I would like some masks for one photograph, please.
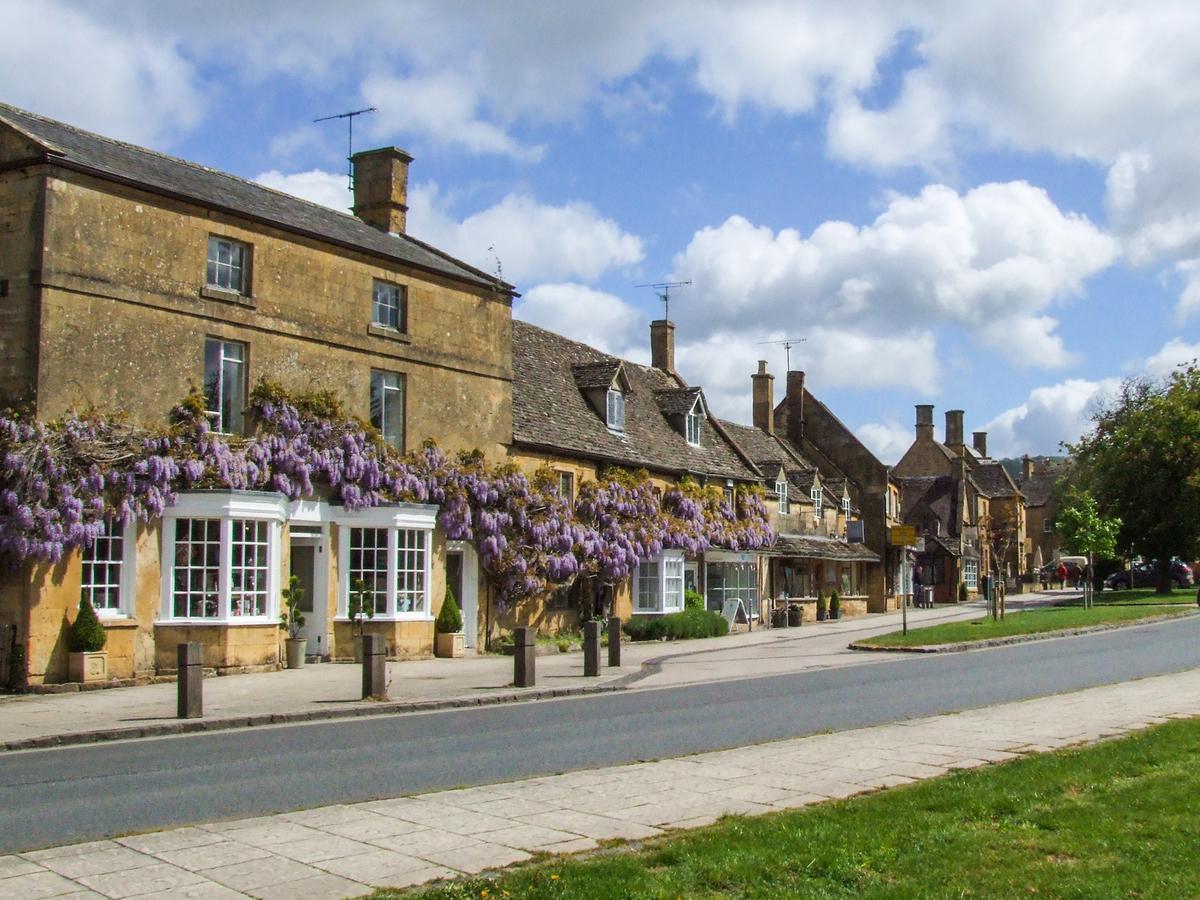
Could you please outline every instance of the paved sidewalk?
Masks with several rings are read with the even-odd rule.
[[[175,718],[176,684],[168,683],[74,693],[0,696],[0,748],[20,749],[23,742],[88,739],[105,740],[163,733],[176,728],[231,727],[353,714],[410,711],[412,706],[444,704],[464,705],[536,699],[554,692],[630,687],[657,688],[690,683],[789,673],[832,666],[869,664],[884,661],[847,650],[850,641],[898,628],[899,612],[786,629],[763,629],[719,638],[669,643],[623,643],[621,669],[602,668],[600,677],[584,678],[582,652],[537,657],[538,686],[533,689],[513,689],[513,659],[506,656],[487,655],[388,663],[390,705],[361,701],[361,668],[355,665],[323,663],[297,670],[206,678],[204,682],[204,719],[185,722]],[[909,611],[910,622],[927,623],[982,616],[980,604]]]
[[[759,814],[798,807],[1034,753],[1131,732],[1168,719],[1200,716],[1200,670],[936,717],[641,764],[610,767],[562,775],[185,828],[0,857],[0,897],[335,898],[360,896],[375,887],[404,887],[527,861],[533,853],[573,853],[592,849],[608,837],[637,840],[711,823],[723,814]]]

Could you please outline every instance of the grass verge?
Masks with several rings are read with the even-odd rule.
[[[750,818],[730,817],[710,827],[662,839],[640,850],[545,862],[516,869],[493,879],[471,879],[428,889],[422,898],[670,898],[1015,897],[1019,896],[1176,898],[1200,896],[1200,868],[1194,859],[1200,835],[1194,800],[1200,790],[1200,719],[1159,726],[1129,737],[1078,750],[1041,755],[801,810]],[[376,900],[400,896],[386,891],[375,894]]]
[[[1097,606],[1118,605],[1146,605],[1177,604],[1194,605],[1196,601],[1196,588],[1175,589],[1168,595],[1156,594],[1154,588],[1143,588],[1139,589],[1097,592],[1093,595]],[[1073,600],[1070,604],[1075,605],[1079,600]]]
[[[965,621],[953,622],[909,630],[907,636],[898,631],[861,640],[860,644],[883,647],[901,647],[926,646],[976,641],[1115,623],[1131,623],[1141,619],[1164,615],[1182,615],[1191,611],[1191,607],[1182,605],[1153,606],[1149,605],[1120,606],[1116,605],[1098,605],[1090,610],[1079,607],[1050,607],[1009,613],[1001,620],[995,621],[989,617]]]

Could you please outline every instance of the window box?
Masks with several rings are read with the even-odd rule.
[[[342,511],[333,518],[339,528],[339,581],[338,620],[348,621],[349,595],[353,579],[362,579],[375,599],[375,614],[367,621],[433,621],[431,590],[432,564],[432,541],[437,506],[416,504],[397,504],[352,512]]]

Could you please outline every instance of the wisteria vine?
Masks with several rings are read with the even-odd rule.
[[[543,595],[585,575],[613,585],[628,577],[637,563],[666,549],[682,549],[694,555],[713,547],[750,550],[767,546],[774,540],[760,489],[740,487],[731,506],[721,490],[686,479],[661,491],[645,472],[613,470],[582,484],[573,504],[559,494],[556,473],[547,467],[527,476],[511,463],[490,463],[477,451],[451,458],[431,443],[408,455],[398,454],[368,425],[347,415],[328,391],[292,397],[279,386],[264,381],[253,390],[248,412],[252,431],[246,438],[213,432],[205,415],[203,397],[196,391],[172,411],[169,425],[156,431],[96,413],[72,414],[47,424],[18,413],[0,414],[0,554],[15,564],[28,560],[56,562],[73,549],[89,547],[111,523],[155,520],[184,490],[274,490],[292,499],[319,496],[355,510],[395,501],[438,504],[439,522],[449,539],[470,541],[479,552],[481,567],[505,606]]]

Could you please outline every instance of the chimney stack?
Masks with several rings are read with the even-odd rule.
[[[1023,477],[1023,481],[1028,481],[1033,477],[1035,465],[1033,460],[1030,456],[1026,455],[1022,457]]]
[[[986,458],[988,457],[987,446],[987,432],[977,431],[973,433],[973,444],[974,448],[980,456]]]
[[[413,158],[399,148],[387,147],[355,153],[352,157],[354,180],[354,199],[353,214],[369,225],[387,233],[404,234],[406,228],[408,167]]]
[[[774,376],[767,372],[767,364],[766,360],[759,360],[758,365],[758,371],[752,377],[753,417],[753,423],[755,427],[771,435],[775,433],[773,413],[774,409]]]
[[[675,353],[674,332],[675,326],[673,322],[664,319],[652,321],[650,326],[651,334],[651,358],[652,366],[669,374],[675,375],[674,358]]]
[[[945,444],[950,447],[961,447],[964,443],[964,431],[963,427],[964,415],[964,410],[948,410],[945,414]]]
[[[787,424],[787,438],[798,445],[804,436],[804,413],[805,373],[801,371],[788,371],[787,378],[785,405]]]
[[[933,405],[920,404],[916,406],[916,425],[915,430],[917,441],[932,441],[934,436],[933,433]]]

